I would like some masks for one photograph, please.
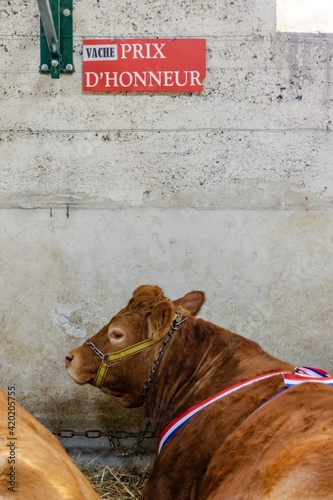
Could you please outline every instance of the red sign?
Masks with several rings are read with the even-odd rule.
[[[96,39],[83,41],[83,91],[99,91],[122,92],[126,91],[139,92],[199,92],[203,90],[203,81],[206,75],[206,39],[161,39]]]

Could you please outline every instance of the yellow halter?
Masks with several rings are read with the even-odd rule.
[[[182,307],[175,315],[171,324],[171,328],[167,334],[158,340],[154,340],[153,338],[144,340],[140,342],[113,353],[104,354],[90,341],[85,341],[88,345],[102,360],[100,366],[93,382],[93,385],[98,388],[102,387],[109,369],[113,363],[124,359],[147,349],[160,342],[173,330],[178,330],[180,326],[187,318],[187,316],[182,320],[185,310]]]

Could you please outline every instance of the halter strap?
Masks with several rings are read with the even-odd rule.
[[[156,340],[152,339],[148,339],[113,353],[102,355],[102,362],[99,368],[94,380],[93,385],[99,388],[103,385],[109,368],[110,368],[113,363],[124,359],[140,352],[153,346],[161,341],[161,339]],[[86,343],[99,355],[93,347],[96,347],[92,342],[88,341]]]
[[[144,340],[140,342],[113,353],[103,354],[90,340],[86,341],[87,345],[102,359],[102,361],[93,382],[94,387],[101,388],[104,382],[109,369],[113,363],[134,355],[153,346],[154,345],[161,342],[171,332],[178,330],[183,322],[187,320],[187,316],[184,309],[180,307],[176,313],[171,324],[170,329],[166,335],[161,338],[156,340],[152,338]]]

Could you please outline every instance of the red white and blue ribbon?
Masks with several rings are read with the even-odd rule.
[[[295,367],[295,374],[288,373],[284,374],[284,382],[287,388],[288,388],[307,382],[312,382],[321,383],[333,386],[333,376],[327,372],[321,369],[312,367],[303,366]]]
[[[230,387],[218,393],[191,407],[181,415],[172,421],[162,432],[159,438],[158,449],[158,454],[160,453],[163,447],[177,432],[180,429],[199,412],[203,409],[217,401],[239,390],[256,382],[278,375],[282,375],[283,377],[286,388],[284,390],[305,382],[318,382],[333,386],[333,376],[327,372],[321,369],[304,366],[295,367],[295,373],[285,372],[272,372],[260,376],[254,377]]]
[[[218,393],[191,407],[181,415],[172,421],[162,432],[159,439],[158,450],[158,455],[162,448],[176,433],[182,427],[201,410],[228,395],[254,383],[277,375],[283,375],[288,372],[272,372],[260,376],[254,377],[230,387]]]

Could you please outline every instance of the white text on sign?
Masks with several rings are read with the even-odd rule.
[[[118,45],[85,45],[84,48],[83,61],[98,60],[118,60],[118,46],[121,59],[165,59],[166,57],[163,53],[163,48],[165,43],[158,44],[152,43],[147,43],[143,44],[139,43],[121,43]]]
[[[144,71],[140,73],[136,72],[103,72],[99,73],[93,72],[86,72],[86,87],[91,88],[96,87],[100,82],[107,88],[113,87],[114,88],[121,87],[125,88],[130,86],[139,87],[139,85],[143,85],[148,88],[159,86],[171,87],[175,85],[178,87],[183,87],[187,85],[191,87],[198,85],[202,85],[202,81],[200,81],[200,75],[197,71],[188,71],[159,71],[155,72],[149,71]]]

